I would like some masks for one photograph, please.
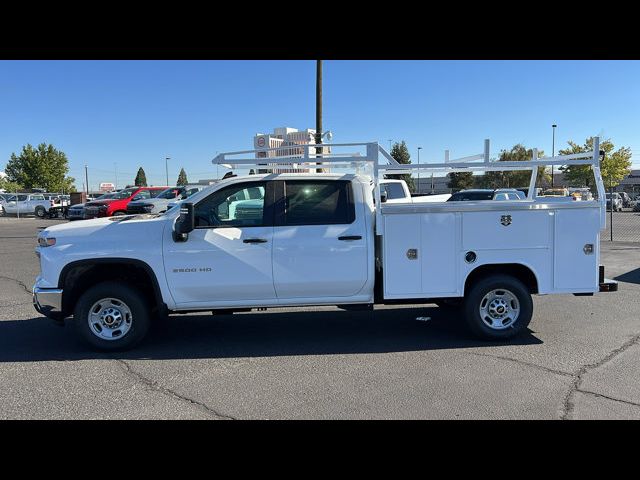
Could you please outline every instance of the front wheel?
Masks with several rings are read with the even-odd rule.
[[[530,292],[526,286],[516,278],[506,275],[492,275],[479,281],[469,291],[465,301],[464,308],[467,325],[476,336],[490,340],[503,340],[511,338],[519,334],[527,327],[531,320],[533,311],[533,304]]]
[[[74,321],[77,332],[82,339],[95,349],[106,351],[126,350],[137,344],[147,333],[150,325],[149,308],[143,295],[135,289],[129,286],[114,282],[103,282],[87,290],[78,300],[74,313]]]

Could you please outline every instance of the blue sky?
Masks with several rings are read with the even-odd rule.
[[[67,154],[77,186],[81,187],[86,163],[92,188],[100,182],[114,182],[117,167],[119,186],[132,182],[139,166],[144,167],[149,183],[165,184],[165,157],[169,156],[169,179],[174,183],[182,166],[191,181],[216,177],[216,169],[210,162],[216,152],[249,149],[255,132],[270,132],[274,127],[315,128],[315,61],[0,61],[0,171],[4,168],[12,152],[18,153],[25,144],[51,143]],[[415,163],[418,145],[422,147],[420,162],[442,160],[445,148],[451,151],[452,158],[481,153],[484,138],[491,138],[492,155],[519,142],[551,153],[552,124],[556,122],[556,151],[571,139],[581,143],[591,134],[613,139],[614,145],[632,147],[634,165],[640,165],[640,61],[560,61],[324,61],[323,128],[333,131],[335,143],[378,141],[388,149],[389,139],[406,141]]]

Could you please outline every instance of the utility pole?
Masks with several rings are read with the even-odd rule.
[[[88,174],[88,168],[86,164],[85,165],[85,181],[87,190],[86,191],[86,195],[88,198],[89,193],[89,189]]]
[[[114,163],[115,179],[114,190],[117,190],[117,164],[115,161]]]
[[[554,124],[552,126],[553,135],[552,138],[552,157],[556,156],[555,155],[555,129],[558,125]],[[554,186],[554,166],[552,163],[551,187],[553,188]]]
[[[316,136],[316,145],[322,144],[322,60],[317,60],[316,67]],[[316,147],[316,155],[322,154],[322,147]],[[316,171],[317,173],[321,173],[323,169],[317,168]]]
[[[168,167],[168,160],[172,157],[167,157],[165,158],[166,176],[166,186],[169,186]]]

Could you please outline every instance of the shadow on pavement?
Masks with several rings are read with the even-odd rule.
[[[640,284],[640,268],[632,270],[616,277],[614,279],[622,282],[629,283]]]
[[[0,322],[0,362],[24,362],[58,360],[103,359],[185,359],[340,354],[380,353],[495,346],[506,344],[480,341],[470,336],[461,320],[448,311],[433,307],[384,309],[368,312],[331,311],[259,313],[214,316],[208,315],[173,315],[167,322],[156,324],[143,343],[130,352],[100,353],[91,351],[77,339],[71,320],[67,320],[65,327],[58,326],[45,317]],[[528,331],[506,343],[510,345],[529,345],[543,343]],[[432,316],[429,322],[416,321],[416,316]]]

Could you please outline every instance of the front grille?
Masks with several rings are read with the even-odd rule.
[[[137,205],[128,205],[127,208],[127,213],[138,214],[147,213],[147,211],[151,210],[153,206]],[[149,208],[144,208],[147,207]]]

